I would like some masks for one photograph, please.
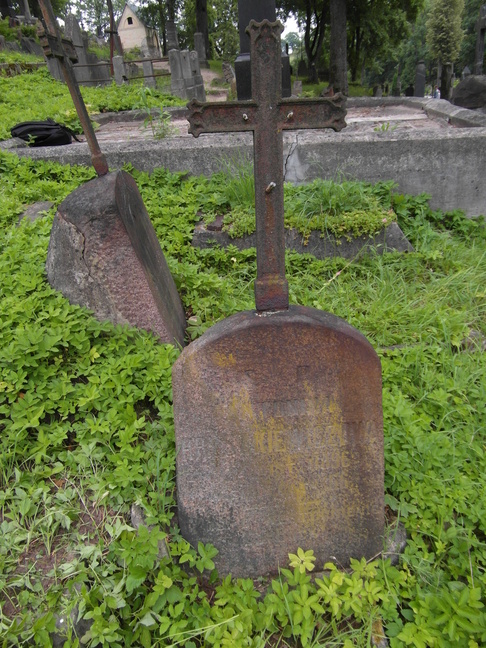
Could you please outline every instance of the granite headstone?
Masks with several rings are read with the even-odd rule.
[[[72,303],[92,309],[99,320],[111,320],[114,324],[128,324],[151,331],[163,342],[184,345],[185,317],[178,293],[156,235],[137,187],[132,177],[123,170],[96,178],[73,191],[60,205],[54,220],[49,245],[46,266],[48,282]]]

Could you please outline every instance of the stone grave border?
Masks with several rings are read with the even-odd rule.
[[[486,167],[486,114],[458,107],[444,100],[415,98],[380,98],[365,97],[348,99],[349,107],[409,106],[423,109],[430,118],[444,120],[450,124],[452,128],[440,130],[440,135],[434,130],[396,132],[392,130],[362,134],[350,132],[332,133],[317,131],[300,131],[284,134],[285,180],[295,182],[311,181],[316,178],[362,180],[372,182],[383,180],[395,180],[401,192],[416,195],[424,192],[430,195],[432,208],[445,210],[462,209],[471,217],[486,213],[486,185],[483,174]],[[251,136],[247,134],[210,134],[201,136],[196,140],[185,135],[156,141],[137,140],[120,143],[103,143],[103,149],[111,169],[121,169],[127,161],[137,169],[148,172],[162,166],[174,172],[185,171],[195,175],[209,175],[220,170],[222,158],[227,160],[247,158],[252,152]],[[13,149],[16,144],[9,140],[0,144],[0,148],[15,150],[18,155],[34,159],[55,160],[61,163],[91,165],[87,143],[77,143],[66,147],[26,148]],[[181,117],[181,108],[168,109],[174,116]],[[117,115],[116,119],[128,121],[127,113]]]

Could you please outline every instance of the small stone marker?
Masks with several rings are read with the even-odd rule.
[[[353,556],[371,558],[382,550],[384,526],[383,437],[380,360],[364,336],[341,319],[316,309],[289,305],[284,260],[282,129],[311,128],[344,128],[343,96],[311,100],[281,99],[280,50],[281,24],[250,22],[252,82],[253,100],[243,103],[189,104],[191,133],[249,130],[254,135],[257,248],[256,311],[241,312],[215,325],[184,350],[172,369],[177,463],[177,489],[179,524],[184,537],[193,544],[211,542],[220,551],[214,562],[221,574],[230,572],[235,576],[252,577],[277,571],[299,547],[314,550],[319,568],[329,559],[345,566]]]
[[[113,64],[115,81],[117,85],[122,85],[128,82],[128,76],[123,56],[114,56],[112,60]]]
[[[156,235],[135,182],[128,173],[120,171],[102,176],[83,185],[70,194],[60,205],[53,224],[46,263],[47,278],[52,287],[60,291],[72,303],[82,305],[94,311],[96,317],[101,320],[109,320],[116,324],[128,324],[152,331],[163,342],[184,344],[185,317],[178,293]]]
[[[425,62],[421,59],[416,66],[415,82],[414,89],[414,97],[425,97],[426,72]]]
[[[204,34],[200,32],[196,32],[194,35],[194,48],[197,53],[199,61],[200,68],[209,68],[209,66],[206,55],[205,43]]]
[[[156,88],[156,79],[154,76],[154,72],[153,63],[150,59],[148,60],[144,60],[142,64],[144,79],[144,85],[147,87]]]
[[[303,85],[301,80],[296,80],[293,82],[292,91],[292,95],[295,96],[299,96],[302,94],[303,90]]]

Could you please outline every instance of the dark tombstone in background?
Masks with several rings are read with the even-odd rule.
[[[301,59],[298,64],[298,68],[297,73],[299,78],[306,77],[308,74],[308,68],[306,62],[302,59]]]
[[[178,39],[177,32],[177,28],[175,22],[171,20],[167,20],[166,25],[167,51],[169,52],[173,49],[178,50],[180,49]]]
[[[199,32],[195,32],[194,35],[194,48],[198,55],[199,62],[200,68],[209,68],[209,66],[206,55],[205,43],[204,34]]]
[[[238,0],[238,21],[240,45],[240,53],[235,62],[235,68],[237,92],[237,97],[239,101],[250,100],[252,97],[251,85],[250,40],[246,30],[251,20],[260,22],[266,19],[273,23],[276,19],[275,0]],[[291,84],[290,63],[288,55],[282,54],[282,97],[291,97]]]
[[[415,80],[414,97],[424,97],[425,95],[426,69],[424,61],[420,60],[417,64],[416,69]]]

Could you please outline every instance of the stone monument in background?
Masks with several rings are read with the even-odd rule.
[[[73,68],[75,77],[78,84],[83,85],[106,84],[111,82],[109,63],[100,62],[97,57],[89,52],[87,41],[83,36],[78,21],[74,15],[70,14],[66,17],[65,26],[65,41],[69,41],[70,46],[75,54]],[[65,81],[59,60],[56,58],[47,58],[47,66],[52,76],[58,80]]]
[[[209,68],[209,64],[207,60],[206,54],[204,34],[199,32],[195,32],[194,35],[194,48],[198,55],[199,62],[200,68]]]
[[[414,97],[425,97],[426,70],[425,64],[423,60],[422,60],[417,63],[416,69],[414,89]]]
[[[178,50],[180,49],[178,40],[177,29],[176,23],[172,20],[166,20],[166,25],[167,51],[169,52],[174,49]]]
[[[382,551],[384,524],[384,473],[380,362],[373,348],[361,333],[334,315],[303,306],[290,306],[285,269],[283,194],[283,129],[345,127],[344,97],[300,100],[281,98],[281,24],[250,22],[252,101],[243,103],[189,104],[190,133],[244,131],[253,133],[257,253],[256,310],[241,312],[215,325],[184,350],[172,369],[176,448],[176,471],[179,526],[184,537],[194,545],[210,542],[220,551],[214,561],[220,573],[250,578],[277,571],[299,547],[314,550],[319,568],[329,559],[346,566],[351,558],[371,558]]]
[[[173,49],[169,51],[169,64],[171,75],[171,94],[187,100],[196,99],[202,102],[206,100],[204,82],[200,71],[198,55],[196,51],[180,50]]]

